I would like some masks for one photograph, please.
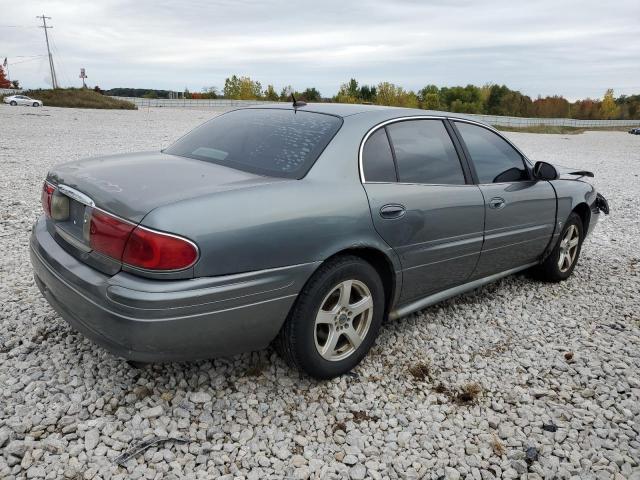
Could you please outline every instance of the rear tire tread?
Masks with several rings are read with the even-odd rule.
[[[296,328],[299,322],[304,322],[298,317],[313,310],[317,301],[317,294],[328,275],[340,268],[350,265],[367,266],[377,277],[383,293],[382,282],[375,268],[360,257],[353,255],[343,255],[331,259],[319,267],[301,291],[296,301],[290,311],[279,333],[274,342],[274,346],[277,352],[290,367],[304,371],[316,378],[330,378],[334,375],[326,375],[305,369],[296,351],[300,341],[296,334]],[[373,336],[374,340],[377,335],[379,327],[372,319],[372,324],[367,336]],[[357,350],[352,356],[358,356]]]

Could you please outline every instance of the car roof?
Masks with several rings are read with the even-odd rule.
[[[321,103],[308,103],[307,105],[295,107],[296,110],[312,112],[333,115],[340,117],[348,117],[356,115],[364,117],[374,116],[377,121],[407,116],[429,116],[447,118],[470,119],[466,115],[453,113],[449,112],[398,107],[363,104]],[[256,105],[248,108],[269,108],[291,110],[295,109],[291,103],[274,103],[272,104]],[[476,119],[471,119],[475,122],[484,124]]]

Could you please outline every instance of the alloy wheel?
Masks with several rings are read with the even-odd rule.
[[[573,264],[577,255],[580,237],[578,227],[572,224],[567,230],[561,241],[559,251],[558,266],[559,270],[563,273],[569,270]]]
[[[325,360],[334,361],[340,361],[352,355],[358,348],[366,336],[371,324],[373,316],[373,298],[369,289],[364,283],[357,280],[345,280],[334,287],[324,299],[316,316],[314,329],[315,343],[318,352]]]

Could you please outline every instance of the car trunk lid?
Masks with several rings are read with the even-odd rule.
[[[90,244],[90,223],[92,211],[98,209],[114,215],[134,225],[139,224],[147,213],[158,207],[182,200],[225,191],[253,187],[288,180],[261,176],[198,160],[155,152],[147,152],[96,158],[63,164],[50,171],[46,181],[56,189],[51,197],[51,215],[48,221],[48,228],[58,243],[77,258],[108,274],[114,274],[121,269],[121,262],[92,251]]]
[[[55,185],[66,185],[90,198],[97,207],[138,224],[146,214],[156,207],[186,199],[227,190],[253,187],[264,184],[287,180],[257,175],[203,161],[156,152],[141,153],[116,155],[77,161],[61,165],[51,170],[46,180]]]

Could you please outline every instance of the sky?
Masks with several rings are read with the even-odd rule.
[[[198,91],[213,86],[222,89],[225,78],[233,74],[249,76],[263,85],[272,84],[278,89],[291,84],[296,91],[315,86],[324,96],[334,96],[340,85],[355,77],[362,85],[389,81],[415,91],[430,83],[442,86],[495,83],[504,84],[533,97],[560,94],[571,100],[588,97],[600,98],[609,87],[618,95],[640,93],[640,0],[595,1],[551,0],[359,0],[286,1],[276,0],[93,0],[89,1],[63,0],[0,0],[0,61],[8,56],[10,75],[27,88],[50,86],[44,34],[36,15],[48,15],[54,28],[49,30],[58,80],[62,86],[80,86],[79,69],[85,67],[89,86],[149,88]]]

